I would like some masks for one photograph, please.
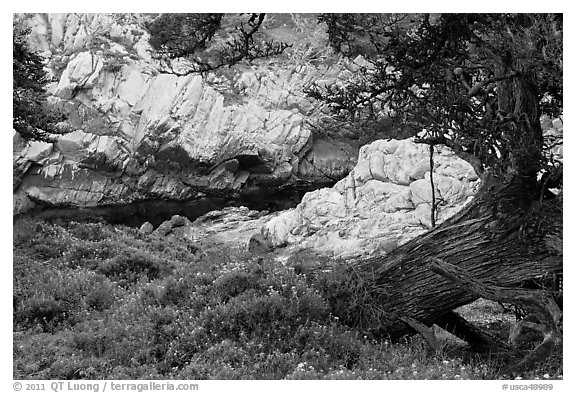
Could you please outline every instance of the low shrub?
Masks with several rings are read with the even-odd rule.
[[[24,303],[17,312],[15,316],[15,323],[31,326],[38,324],[42,325],[45,330],[50,326],[58,323],[62,321],[66,318],[67,312],[65,305],[51,297],[46,298],[33,298]]]
[[[51,259],[61,257],[68,249],[72,241],[61,227],[50,225],[43,221],[35,221],[29,218],[17,219],[14,224],[13,241],[13,250],[20,255],[26,255],[38,260],[47,261]]]
[[[141,279],[150,280],[162,277],[168,274],[172,271],[172,263],[136,249],[129,249],[127,250],[121,250],[118,255],[112,257],[101,262],[96,269],[100,273],[118,282],[120,286],[125,286],[133,284]]]
[[[52,331],[62,324],[73,325],[82,320],[93,311],[102,311],[111,307],[122,295],[122,291],[107,278],[95,272],[82,269],[60,269],[28,259],[28,271],[15,277],[14,300],[14,319],[15,329],[27,329],[39,324],[46,331]],[[22,258],[16,258],[15,263],[21,262]],[[19,270],[26,266],[19,266]]]
[[[362,314],[370,311],[345,262],[318,259],[306,254],[295,255],[286,266],[274,260],[207,244],[201,250],[184,240],[171,242],[140,233],[135,229],[97,223],[84,228],[78,223],[48,223],[28,220],[14,226],[14,379],[306,379],[493,379],[516,377],[501,373],[503,366],[515,360],[508,357],[485,358],[473,354],[447,338],[444,347],[432,352],[421,337],[415,336],[397,343],[375,338],[362,329]],[[561,378],[563,357],[559,354],[529,373],[522,374],[522,378]],[[480,306],[477,311],[472,304],[466,311],[471,315],[499,314],[502,308]],[[506,329],[510,326],[501,320],[498,329]],[[57,249],[53,253],[42,246]]]
[[[80,240],[92,242],[96,242],[104,240],[113,237],[114,233],[108,225],[104,223],[100,222],[84,222],[68,221],[70,222],[64,223],[64,227],[70,235]]]
[[[223,301],[227,301],[243,293],[248,289],[254,287],[254,281],[249,273],[242,271],[234,271],[223,274],[213,281],[213,285],[217,293],[222,297]]]
[[[61,258],[52,261],[53,264],[74,269],[79,268],[94,270],[105,260],[114,257],[119,251],[119,249],[113,242],[104,240],[104,241],[91,242],[77,241],[72,244],[70,248],[63,254]]]

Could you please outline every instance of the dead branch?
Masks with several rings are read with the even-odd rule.
[[[530,317],[539,320],[540,324],[535,323],[527,320],[512,328],[511,337],[514,341],[523,327],[528,327],[543,333],[544,338],[541,344],[535,349],[527,354],[514,368],[521,369],[532,366],[535,362],[543,360],[551,354],[556,344],[562,341],[561,325],[562,319],[562,312],[550,292],[542,290],[531,290],[516,288],[499,287],[477,280],[466,271],[455,265],[446,262],[441,259],[432,257],[429,263],[430,270],[458,284],[471,293],[489,300],[510,303],[523,306],[533,311]]]

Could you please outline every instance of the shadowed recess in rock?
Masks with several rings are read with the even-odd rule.
[[[230,206],[245,206],[253,210],[274,212],[289,209],[296,206],[301,200],[305,193],[315,188],[292,188],[282,190],[257,190],[245,192],[239,198],[206,197],[189,201],[152,200],[121,204],[80,208],[66,207],[53,207],[47,208],[37,207],[25,213],[14,216],[14,220],[28,216],[42,218],[50,221],[61,220],[88,221],[104,221],[114,224],[119,224],[134,227],[139,227],[148,220],[155,228],[163,222],[170,219],[174,214],[186,217],[192,221],[208,212]]]

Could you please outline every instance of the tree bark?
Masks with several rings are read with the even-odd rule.
[[[540,97],[533,73],[523,59],[517,59],[513,64],[513,69],[518,76],[502,80],[499,84],[498,105],[498,110],[503,119],[502,132],[504,141],[507,146],[505,154],[509,156],[509,165],[507,173],[508,180],[517,177],[526,183],[534,183],[542,166],[543,136],[540,121],[541,114],[540,109]],[[507,67],[499,71],[504,76],[511,71]]]
[[[502,78],[498,86],[498,109],[502,120],[496,131],[501,133],[505,146],[502,159],[507,167],[503,170],[486,171],[483,175],[483,185],[472,202],[459,213],[427,233],[404,244],[383,257],[375,257],[359,261],[351,267],[352,285],[347,316],[354,323],[380,336],[397,337],[436,323],[451,328],[473,343],[482,346],[490,341],[488,336],[477,334],[472,327],[451,314],[454,309],[480,298],[477,288],[467,288],[463,281],[453,281],[430,269],[430,262],[434,259],[440,260],[469,277],[469,281],[495,288],[518,288],[529,281],[562,273],[562,196],[542,201],[542,191],[537,181],[538,172],[542,167],[542,132],[540,124],[539,95],[535,79],[521,62],[517,62],[502,65],[502,76],[514,70],[514,78]]]
[[[433,258],[438,258],[467,272],[476,279],[499,287],[520,288],[525,282],[562,271],[562,250],[557,247],[562,238],[562,202],[560,198],[540,202],[538,198],[539,190],[526,187],[525,183],[518,181],[507,185],[494,181],[487,181],[474,200],[458,214],[427,233],[404,244],[383,257],[375,257],[359,261],[350,268],[354,283],[350,303],[359,306],[348,314],[354,316],[356,324],[378,336],[398,337],[415,331],[405,320],[415,320],[428,327],[442,320],[454,309],[478,299],[479,295],[431,270],[429,264]]]

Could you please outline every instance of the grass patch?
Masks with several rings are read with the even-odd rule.
[[[67,222],[49,223],[27,219],[14,223],[14,379],[507,379],[513,377],[502,372],[502,368],[510,359],[475,354],[446,334],[441,350],[431,351],[418,335],[394,343],[375,339],[349,325],[352,317],[345,309],[346,280],[339,269],[319,270],[308,260],[291,261],[285,266],[269,259],[213,245],[191,244],[184,240],[171,241],[140,233],[135,229],[104,224]],[[522,374],[521,378],[561,378],[562,359],[560,354],[529,373]],[[480,304],[476,310],[472,305],[465,311],[470,315],[495,315],[505,328],[508,316],[494,306]]]

